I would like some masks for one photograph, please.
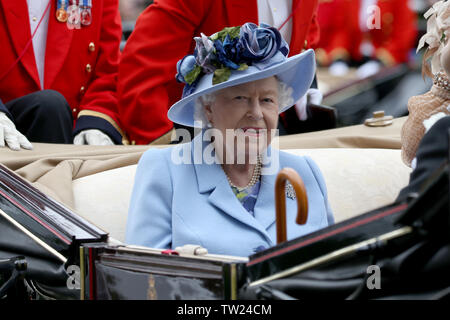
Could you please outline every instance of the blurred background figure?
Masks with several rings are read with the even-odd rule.
[[[142,11],[149,5],[154,1],[151,0],[120,0],[119,3],[119,8],[122,21],[123,22],[130,22],[134,23]],[[125,30],[123,31],[127,31],[129,30]]]
[[[429,90],[432,84],[430,79],[423,79],[421,75],[421,53],[414,52],[419,39],[426,31],[426,22],[423,15],[430,5],[427,1],[413,0],[323,0],[319,2],[318,15],[321,36],[316,52],[319,69],[317,73],[319,87],[324,94],[323,104],[336,108],[338,115],[338,126],[344,126],[364,123],[375,111],[382,110],[388,115],[399,117],[408,115],[407,102],[411,96],[419,95]]]
[[[350,7],[351,1],[347,0],[319,0],[318,18],[321,34],[319,43],[316,49],[316,59],[319,66],[326,67],[330,67],[329,72],[334,75],[339,76],[345,75],[349,69],[348,65],[350,61],[352,48],[354,42],[352,36],[348,32],[356,30],[357,26],[351,25],[356,21],[354,12],[350,11]]]
[[[120,14],[122,22],[123,35],[122,40],[120,46],[120,48],[122,51],[128,38],[131,34],[135,26],[136,21],[138,17],[146,7],[153,3],[153,0],[119,0],[119,6]]]
[[[329,66],[330,73],[336,75],[345,75],[349,70],[349,65],[355,65],[359,66],[357,73],[358,77],[363,78],[375,74],[383,67],[390,67],[400,63],[407,63],[410,58],[410,52],[415,46],[417,36],[416,17],[408,0],[386,0],[382,1],[372,0],[322,0],[319,4],[318,17],[321,30],[321,37],[318,47],[318,62],[323,66]]]
[[[337,110],[337,126],[345,126],[363,123],[374,111],[384,110],[386,114],[400,117],[408,114],[407,103],[409,98],[426,92],[432,87],[432,82],[429,78],[423,79],[421,74],[422,52],[416,53],[415,49],[421,36],[426,32],[426,19],[422,16],[436,0],[386,0],[382,1],[344,0],[319,0],[317,18],[320,34],[319,43],[309,43],[308,47],[314,48],[319,65],[317,72],[318,87],[323,95],[322,105],[329,106]],[[121,48],[123,48],[135,25],[135,17],[147,7],[151,0],[120,0],[123,28],[123,36]],[[379,6],[379,20],[374,11],[366,11],[371,6]],[[367,19],[364,33],[361,28],[361,21],[364,22],[364,14]],[[368,51],[360,51],[361,45],[370,40],[371,45],[362,46]],[[367,22],[375,28],[379,21],[380,29],[368,29]],[[297,109],[291,108],[291,112]]]

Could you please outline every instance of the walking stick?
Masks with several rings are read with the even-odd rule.
[[[286,241],[287,237],[286,216],[286,182],[289,181],[293,187],[295,191],[297,202],[297,212],[296,223],[301,225],[306,223],[308,214],[308,202],[306,190],[303,181],[297,172],[291,168],[283,168],[278,174],[276,179],[275,188],[276,223],[277,233],[277,244],[279,244]]]

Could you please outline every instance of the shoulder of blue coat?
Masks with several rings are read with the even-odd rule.
[[[281,167],[289,167],[302,165],[301,166],[307,165],[307,161],[309,160],[314,161],[308,156],[303,156],[295,154],[293,154],[283,151],[279,150],[280,158],[280,163]]]
[[[323,193],[326,194],[325,181],[322,173],[319,167],[315,161],[311,157],[306,155],[304,156],[292,154],[286,152],[280,151],[280,167],[282,168],[286,167],[290,167],[301,173],[307,172],[311,172],[316,180],[317,180],[321,188]]]
[[[319,169],[318,165],[317,164],[309,155],[304,155],[292,154],[284,151],[280,151],[280,163],[282,167],[291,166],[299,166],[299,165],[303,166],[307,166],[314,171]]]
[[[139,165],[147,165],[151,163],[153,165],[167,165],[163,162],[166,162],[171,161],[172,150],[178,146],[173,146],[175,147],[157,148],[153,147],[144,152],[139,161]]]

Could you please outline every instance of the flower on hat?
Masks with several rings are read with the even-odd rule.
[[[199,37],[195,37],[196,46],[193,55],[187,55],[177,63],[177,73],[176,78],[178,81],[186,84],[183,93],[183,97],[192,93],[195,89],[196,85],[203,75],[213,73],[212,85],[217,84],[228,80],[232,70],[244,70],[254,63],[266,61],[270,59],[280,51],[286,57],[290,51],[287,44],[277,29],[265,24],[258,26],[252,23],[247,23],[242,26],[232,27],[228,27],[208,37],[203,34]]]
[[[196,46],[194,54],[196,58],[197,65],[201,67],[204,73],[210,73],[215,72],[211,62],[217,59],[215,53],[214,44],[212,40],[211,40],[205,35],[201,32],[201,37],[195,37],[194,39],[196,42]]]
[[[427,19],[427,33],[421,37],[417,48],[417,52],[425,46],[427,46],[428,50],[434,50],[434,54],[431,62],[433,73],[439,71],[440,67],[440,55],[447,41],[448,32],[450,28],[450,1],[438,1],[423,15]]]
[[[187,55],[182,59],[178,61],[177,66],[178,73],[177,73],[176,77],[178,81],[183,82],[190,84],[195,81],[195,80],[197,76],[195,75],[200,72],[199,71],[196,65],[196,58],[192,55]]]
[[[243,48],[242,53],[242,58],[248,61],[264,61],[272,58],[279,50],[286,56],[288,55],[289,49],[287,44],[277,29],[265,24],[261,24],[259,27],[252,23],[248,23],[242,26],[239,39],[241,47]]]

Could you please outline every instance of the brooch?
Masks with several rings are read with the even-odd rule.
[[[296,194],[294,189],[292,185],[289,181],[286,181],[285,189],[287,197],[293,200],[296,198]]]

